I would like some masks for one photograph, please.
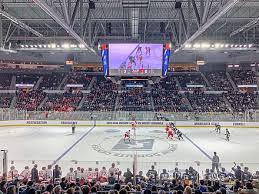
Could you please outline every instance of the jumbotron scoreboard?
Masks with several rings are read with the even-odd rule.
[[[166,76],[169,62],[171,44],[139,44],[135,43],[133,44],[105,44],[101,45],[102,63],[103,63],[104,75],[110,77],[114,76],[119,77],[139,77],[137,76],[143,77],[162,76]]]

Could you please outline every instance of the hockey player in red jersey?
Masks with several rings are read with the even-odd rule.
[[[165,128],[166,133],[168,133],[168,132],[170,129],[169,125],[167,124]]]
[[[173,139],[173,133],[172,129],[169,129],[167,132],[167,140],[169,138]]]
[[[124,143],[126,139],[127,140],[130,142],[130,130],[129,130],[125,132],[124,137]]]

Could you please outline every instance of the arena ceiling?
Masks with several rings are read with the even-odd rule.
[[[96,51],[98,43],[117,42],[171,42],[174,49],[181,49],[188,43],[202,42],[230,44],[255,44],[255,48],[259,40],[259,30],[257,22],[259,19],[259,0],[147,0],[43,0],[2,0],[0,13],[1,17],[0,22],[0,46],[5,49],[19,49],[21,45],[62,44],[67,43],[84,45],[90,54]]]

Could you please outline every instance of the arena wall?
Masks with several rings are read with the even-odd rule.
[[[10,120],[8,121],[0,121],[0,127],[13,126],[70,126],[74,125],[79,126],[93,126],[94,124],[97,126],[123,126],[127,127],[131,125],[132,121],[95,121],[97,122],[91,121],[86,121],[54,120]],[[211,127],[215,125],[215,124],[219,124],[222,126],[232,128],[258,128],[259,130],[259,122],[227,122],[195,121],[175,121],[176,126],[181,127],[193,127],[197,128],[204,127]],[[163,127],[168,123],[170,122],[166,121],[139,121],[138,120],[137,125],[143,127]]]

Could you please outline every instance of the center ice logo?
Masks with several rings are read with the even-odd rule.
[[[121,135],[114,135],[116,136],[111,136],[108,138],[103,139],[97,144],[93,144],[92,147],[96,152],[107,155],[119,157],[123,157],[132,158],[133,156],[133,151],[138,151],[136,156],[143,158],[148,158],[157,156],[161,156],[174,152],[177,148],[177,143],[176,143],[172,141],[165,141],[165,138],[154,135],[139,135],[139,140],[138,138],[135,142],[132,138],[132,142],[124,141],[121,137]]]
[[[136,140],[132,140],[132,142],[124,142],[123,138],[122,140],[121,138],[118,143],[113,146],[112,151],[135,151],[133,150],[140,151],[152,151],[153,146],[154,142],[154,139],[144,139]]]

